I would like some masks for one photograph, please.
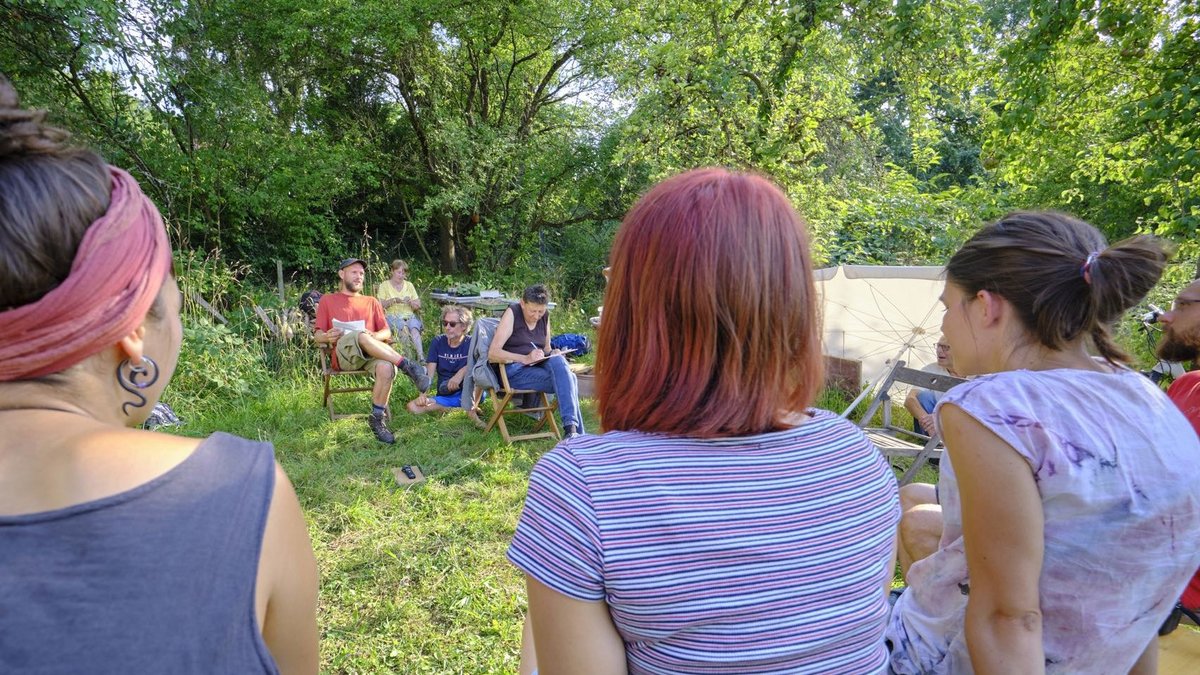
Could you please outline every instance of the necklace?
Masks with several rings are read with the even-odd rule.
[[[17,407],[0,407],[0,413],[19,411],[46,411],[59,412],[78,415],[91,418],[87,413],[79,410],[73,410],[64,408],[44,406],[19,406]]]

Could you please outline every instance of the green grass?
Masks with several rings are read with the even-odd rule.
[[[397,385],[392,401],[396,445],[377,443],[362,417],[330,422],[321,403],[318,376],[302,371],[270,381],[254,394],[178,411],[188,422],[181,432],[199,437],[218,430],[274,442],[278,459],[290,475],[307,517],[321,575],[320,608],[322,671],[334,673],[479,673],[515,672],[526,603],[522,576],[504,557],[517,521],[532,466],[553,444],[547,440],[505,445],[496,431],[486,434],[474,428],[460,411],[443,416],[410,416],[402,407],[416,393],[407,382]],[[397,486],[390,469],[407,464],[420,465],[430,480],[408,489]],[[340,396],[339,411],[368,410],[370,397],[366,393]],[[584,401],[585,421],[595,425],[594,406]],[[514,426],[532,426],[532,421],[516,419]]]
[[[206,367],[204,379],[183,380],[190,389],[166,395],[187,423],[179,432],[198,437],[218,430],[275,443],[277,457],[290,476],[307,517],[321,576],[319,615],[322,673],[515,673],[526,602],[522,575],[506,561],[505,552],[515,528],[533,463],[554,444],[544,440],[505,445],[496,430],[486,434],[473,427],[462,412],[414,417],[402,407],[416,392],[406,380],[398,378],[392,401],[396,445],[377,443],[362,416],[331,422],[321,404],[315,355],[304,348],[271,346],[263,356],[238,360],[252,391],[239,395],[211,389],[216,365]],[[408,489],[397,485],[390,470],[408,463],[421,466],[429,480]],[[339,412],[366,412],[369,408],[368,393],[338,396]],[[849,400],[836,392],[824,392],[816,405],[840,413]],[[598,429],[594,403],[585,399],[581,404],[589,429]],[[534,424],[518,416],[509,423],[522,430]],[[935,481],[936,474],[926,468],[921,479]],[[273,377],[261,372],[263,362],[270,363]],[[229,359],[246,356],[235,349]]]

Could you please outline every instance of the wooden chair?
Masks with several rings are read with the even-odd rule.
[[[493,370],[498,373],[500,387],[492,390],[493,412],[484,430],[488,431],[498,426],[505,443],[546,438],[561,440],[561,434],[555,419],[555,412],[558,408],[557,400],[551,402],[547,393],[534,390],[516,389],[509,384],[505,368],[494,364]],[[511,434],[504,419],[507,415],[540,413],[541,417],[532,433],[516,435]],[[534,396],[541,403],[533,407],[514,407],[513,400],[522,401],[526,396]],[[539,431],[548,425],[549,431]]]
[[[561,433],[553,415],[558,408],[557,401],[551,402],[548,393],[532,390],[514,389],[508,381],[506,368],[487,362],[487,351],[499,320],[491,317],[484,317],[477,320],[472,334],[467,365],[468,375],[463,384],[463,392],[473,391],[476,386],[491,393],[493,412],[484,428],[485,433],[498,426],[505,443],[545,438],[561,440]],[[512,414],[540,413],[541,418],[532,433],[515,435],[510,432],[504,418]],[[541,403],[533,407],[517,408],[513,402],[522,400],[527,396],[533,397]],[[469,396],[464,393],[463,406],[470,404]],[[548,425],[550,430],[540,431]]]
[[[335,420],[364,415],[368,413],[336,413],[333,399],[335,395],[342,394],[373,391],[374,379],[374,374],[366,370],[339,370],[333,368],[331,355],[334,345],[324,344],[319,344],[318,348],[320,364],[320,370],[323,381],[323,394],[322,405],[327,408],[330,420]],[[344,376],[356,376],[369,378],[369,383],[365,385],[354,383],[358,386],[334,386],[334,378],[340,378]]]
[[[904,385],[942,392],[966,381],[960,378],[907,368],[904,361],[897,361],[872,397],[867,409],[857,424],[885,457],[914,457],[912,464],[898,481],[902,486],[912,481],[922,466],[932,457],[940,457],[942,450],[940,433],[929,436],[892,424],[891,412],[893,389],[896,385]],[[869,426],[876,413],[882,411],[882,425],[874,427]],[[848,417],[854,406],[842,415]]]

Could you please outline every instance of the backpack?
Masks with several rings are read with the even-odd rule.
[[[567,355],[567,358],[573,358],[587,354],[590,350],[590,340],[584,335],[576,333],[567,333],[552,336],[550,343],[552,349],[574,349],[575,351]]]
[[[301,295],[299,302],[299,309],[308,317],[309,321],[314,321],[316,317],[317,307],[322,296],[321,292],[314,290],[310,290]]]

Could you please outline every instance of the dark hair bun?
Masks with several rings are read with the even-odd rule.
[[[19,96],[8,79],[0,74],[0,159],[36,154],[51,154],[60,152],[69,136],[64,130],[44,124],[45,111],[20,108]]]
[[[1140,235],[1119,242],[1102,251],[1092,266],[1090,272],[1093,302],[1096,308],[1098,320],[1102,323],[1112,323],[1125,312],[1143,299],[1155,285],[1163,272],[1169,258],[1169,253],[1161,240],[1150,236]]]

